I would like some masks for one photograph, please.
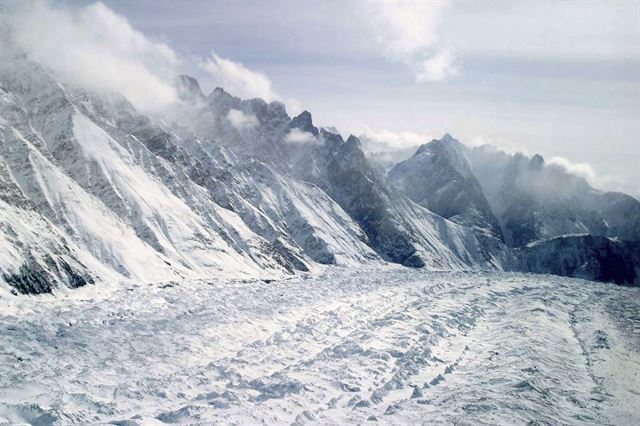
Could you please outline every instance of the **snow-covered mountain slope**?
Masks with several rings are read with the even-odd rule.
[[[323,265],[353,266],[386,262],[431,269],[512,269],[516,267],[471,171],[464,151],[448,139],[422,149],[407,163],[410,177],[402,188],[409,198],[387,182],[366,157],[356,137],[343,138],[333,130],[316,128],[308,111],[291,119],[282,103],[257,99],[241,100],[218,88],[205,97],[195,79],[182,75],[175,82],[181,100],[162,116],[146,117],[118,96],[97,95],[59,82],[54,75],[19,52],[8,49],[0,53],[0,184],[2,261],[0,267],[0,285],[5,291],[37,293],[107,281],[155,282],[160,280],[218,276],[280,276],[298,271],[316,270]],[[607,217],[609,229],[635,230],[625,219],[636,214],[634,206],[615,197],[617,216]],[[413,187],[426,179],[422,194]],[[435,190],[439,197],[427,196]]]
[[[251,231],[238,215],[215,204],[206,189],[192,182],[177,158],[189,156],[176,146],[166,147],[171,142],[161,130],[150,125],[148,120],[129,110],[125,117],[126,105],[118,105],[118,114],[111,113],[107,106],[91,96],[66,89],[43,70],[23,57],[16,57],[2,69],[2,146],[2,168],[18,193],[31,202],[37,212],[57,227],[59,232],[75,243],[84,257],[91,257],[82,264],[102,264],[103,268],[91,268],[95,275],[105,279],[105,268],[113,276],[148,281],[189,276],[279,274],[288,266],[270,242]],[[62,283],[69,280],[64,268],[48,268]],[[164,158],[151,151],[165,147],[171,158]],[[17,273],[14,265],[2,273],[4,277]],[[46,258],[36,262],[45,269]],[[32,248],[28,247],[22,251],[33,254]],[[21,223],[28,230],[30,223]],[[29,267],[24,262],[19,268]]]
[[[517,270],[528,272],[552,274],[627,285],[640,285],[640,241],[622,241],[601,236],[585,235],[568,235],[546,240],[538,241],[516,250]]]
[[[23,209],[16,207],[12,200],[8,203],[0,198],[0,247],[2,247],[2,262],[0,266],[0,274],[10,287],[22,293],[41,293],[50,292],[53,287],[64,287],[75,288],[93,282],[93,273],[80,259],[80,250],[42,216],[32,210],[30,205]],[[0,286],[0,296],[8,289]]]
[[[2,279],[15,290],[26,292],[48,291],[61,285],[73,286],[103,280],[157,281],[161,279],[229,275],[274,275],[313,268],[316,264],[357,265],[384,260],[434,268],[500,267],[506,258],[503,253],[478,241],[472,233],[390,192],[376,176],[370,189],[365,184],[374,176],[356,142],[344,142],[340,136],[315,129],[308,113],[290,120],[281,104],[257,100],[241,101],[218,89],[203,101],[196,80],[180,77],[186,113],[191,114],[196,131],[172,125],[159,126],[120,99],[100,97],[60,84],[50,73],[17,53],[0,69],[1,90],[2,179],[13,186],[13,200],[23,199],[30,214],[20,215],[15,204],[4,213],[3,237],[12,258],[3,262]],[[310,142],[289,137],[295,132],[317,138]],[[374,209],[367,213],[360,208],[367,205],[369,196]],[[314,162],[315,168],[306,168],[306,161]],[[216,125],[207,129],[210,117]]]
[[[339,147],[327,168],[331,194],[360,225],[372,241],[377,250],[390,260],[408,266],[434,266],[438,268],[452,268],[468,266],[481,267],[502,267],[509,263],[508,256],[498,240],[491,238],[481,238],[476,236],[471,229],[457,225],[416,204],[407,198],[388,187],[367,161],[359,145],[358,139],[352,136]]]
[[[488,145],[470,148],[447,135],[440,140],[435,140],[422,146],[411,158],[395,165],[387,175],[388,182],[401,190],[418,203],[441,215],[461,224],[488,232],[501,238],[510,246],[519,247],[531,242],[564,235],[582,233],[620,238],[624,240],[636,241],[640,239],[640,202],[625,194],[599,191],[593,188],[582,178],[569,173],[561,167],[546,163],[540,155],[529,157],[519,154],[508,154]]]
[[[302,275],[266,283],[260,280],[190,280],[150,284],[132,283],[81,288],[64,297],[1,298],[0,307],[0,424],[115,424],[119,425],[214,424],[515,424],[639,425],[640,419],[637,374],[640,363],[640,289],[544,275],[453,272],[435,273],[407,267],[350,268],[333,268],[318,276]]]
[[[636,241],[640,240],[640,202],[632,197],[622,193],[604,192],[594,189],[582,178],[571,174],[561,167],[546,163],[540,155],[529,157],[519,154],[509,155],[488,145],[466,150],[473,171],[502,227],[506,243],[512,246],[523,246],[530,242],[568,234],[584,233],[620,238],[624,240]]]
[[[223,194],[218,195],[220,203],[237,212],[254,231],[268,239],[278,238],[298,247],[303,255],[318,263],[342,265],[356,265],[381,260],[372,248],[365,234],[341,207],[323,191],[315,185],[287,177],[272,167],[259,161],[252,161],[247,164],[235,168],[228,190]],[[300,267],[296,269],[307,269]]]
[[[387,174],[387,182],[401,190],[415,202],[452,221],[497,238],[502,239],[502,234],[497,220],[493,214],[481,187],[471,170],[466,154],[466,147],[447,134],[440,140],[434,140],[420,147],[412,157],[395,165]]]
[[[195,145],[188,138],[184,141],[188,151],[199,159],[208,170],[218,170],[214,187],[207,184],[213,181],[205,180],[204,184],[209,187],[212,197],[220,204],[238,213],[253,231],[270,240],[277,238],[288,247],[295,247],[291,252],[301,253],[312,261],[324,264],[351,265],[380,261],[365,233],[324,190],[313,183],[298,178],[290,169],[294,156],[303,155],[304,150],[296,149],[287,139],[289,132],[297,122],[286,114],[283,104],[277,102],[267,103],[260,99],[242,100],[232,96],[219,87],[207,96],[204,104],[198,101],[185,105],[182,113],[186,115],[189,130],[201,138]],[[294,269],[307,269],[307,265],[299,259]],[[182,77],[193,84],[195,80],[188,77]]]
[[[311,114],[306,111],[291,119],[279,102],[268,103],[260,100],[240,100],[218,88],[206,97],[206,113],[199,117],[214,117],[203,123],[191,122],[195,132],[206,135],[211,140],[219,141],[241,159],[256,159],[271,166],[287,177],[311,183],[324,192],[343,209],[364,233],[367,242],[383,259],[409,266],[425,266],[433,268],[500,267],[509,262],[509,255],[501,246],[500,241],[476,237],[467,229],[445,220],[390,189],[366,159],[357,139],[352,136],[345,142],[341,136],[326,129],[319,129],[313,125]]]
[[[441,140],[435,140],[422,146],[411,158],[395,165],[387,174],[387,181],[418,203],[443,216],[483,233],[496,236],[512,247],[522,247],[514,252],[517,259],[514,270],[554,274],[627,284],[637,284],[640,267],[640,246],[632,241],[638,241],[640,222],[640,202],[625,194],[600,192],[590,187],[584,179],[570,174],[560,167],[546,164],[541,156],[527,157],[520,154],[510,155],[488,146],[468,148],[446,134]],[[607,236],[628,241],[610,240]]]

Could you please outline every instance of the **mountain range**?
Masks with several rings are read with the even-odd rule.
[[[558,274],[633,285],[640,285],[640,202],[626,194],[597,191],[584,180],[537,156],[511,155],[488,146],[469,148],[449,135],[420,146],[410,158],[385,168],[377,167],[353,134],[345,139],[334,129],[316,127],[309,111],[290,118],[283,103],[237,98],[220,87],[205,96],[195,78],[183,75],[176,78],[175,87],[180,99],[169,118],[145,115],[121,97],[96,94],[64,82],[21,52],[6,50],[0,57],[0,293],[44,293],[104,282],[133,280],[145,282],[204,277],[277,277],[325,268],[390,263],[436,270],[500,270]]]

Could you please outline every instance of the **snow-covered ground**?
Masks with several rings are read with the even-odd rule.
[[[68,424],[261,423],[310,424],[358,423],[370,420],[384,423],[469,424],[640,424],[640,289],[556,277],[518,274],[431,272],[400,268],[334,269],[317,276],[300,276],[280,281],[191,281],[141,285],[88,286],[60,296],[13,297],[0,299],[0,423]]]

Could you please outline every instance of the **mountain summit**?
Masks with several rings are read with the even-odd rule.
[[[471,228],[479,232],[502,239],[502,232],[479,183],[473,173],[466,154],[466,147],[447,133],[439,140],[434,140],[421,146],[411,158],[399,163],[390,170],[387,176],[388,182],[405,193],[414,201],[432,211],[452,221]]]

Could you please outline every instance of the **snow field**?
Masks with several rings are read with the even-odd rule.
[[[640,289],[541,275],[447,272],[392,268],[333,269],[318,276],[302,276],[276,281],[195,280],[142,285],[87,286],[62,297],[45,296],[0,298],[0,423],[73,424],[156,424],[189,423],[240,424],[336,424],[374,421],[386,424],[426,423],[515,424],[538,422],[569,424],[637,424],[640,396],[637,392],[640,366]]]

